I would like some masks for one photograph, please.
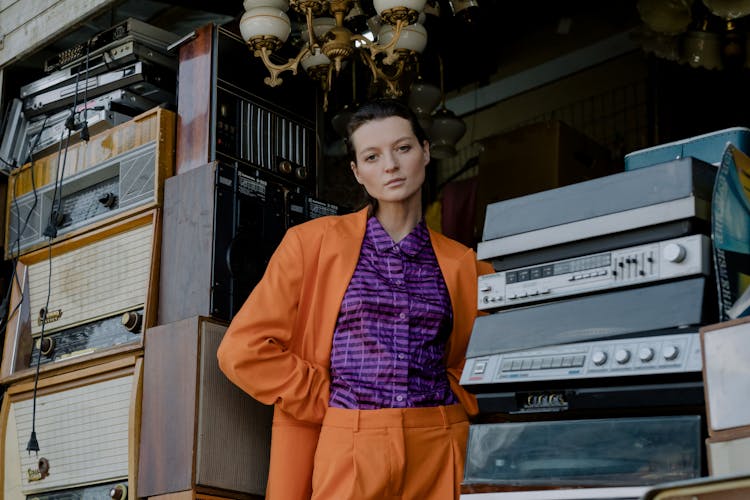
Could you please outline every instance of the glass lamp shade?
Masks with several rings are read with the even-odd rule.
[[[723,66],[721,56],[721,39],[718,34],[704,31],[690,31],[685,36],[683,43],[683,60],[691,66],[695,68],[716,69],[722,69]]]
[[[405,50],[414,51],[421,54],[427,43],[427,30],[420,24],[416,23],[403,27],[395,46],[396,50]],[[378,35],[378,43],[381,45],[387,45],[393,39],[394,33],[394,27],[388,24],[382,26]]]
[[[266,7],[258,7],[245,12],[240,20],[239,26],[241,34],[244,40],[248,42],[255,37],[261,37],[274,38],[281,44],[285,43],[291,32],[291,24],[287,15],[282,11],[276,8]]]
[[[640,16],[644,23],[651,29],[656,32],[664,34],[676,34],[684,32],[688,27],[692,19],[690,7],[690,2],[687,0],[638,0],[637,7]]]
[[[378,15],[384,18],[384,19],[389,17],[382,14],[385,12],[391,12],[404,10],[405,11],[412,11],[419,13],[423,11],[427,0],[373,0],[373,5]]]
[[[703,3],[713,14],[726,20],[733,20],[750,14],[750,0],[703,0]]]
[[[336,26],[336,20],[332,17],[318,17],[313,19],[313,32],[315,37],[319,40],[332,28]],[[305,25],[300,34],[303,40],[309,43],[309,34]]]
[[[440,159],[445,159],[457,155],[456,144],[466,131],[466,126],[463,120],[456,117],[454,113],[445,108],[441,108],[435,113],[430,131],[430,153],[433,158]]]
[[[315,48],[313,53],[309,54],[302,59],[300,63],[305,71],[309,73],[311,72],[312,68],[316,68],[327,67],[331,62],[327,56],[321,52],[320,48]]]
[[[411,86],[408,101],[409,106],[416,114],[425,114],[430,115],[440,103],[441,97],[440,89],[434,85],[424,82],[420,76]]]
[[[245,11],[248,11],[254,8],[263,7],[269,7],[276,8],[285,12],[289,9],[289,0],[244,0],[243,5]]]

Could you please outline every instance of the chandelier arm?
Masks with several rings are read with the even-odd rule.
[[[374,81],[381,80],[385,82],[388,87],[391,94],[395,96],[401,96],[403,92],[398,88],[397,84],[406,66],[406,62],[403,58],[399,59],[396,73],[393,75],[389,75],[382,71],[373,60],[365,54],[361,54],[362,59],[366,62],[371,71]]]
[[[307,7],[305,14],[306,22],[306,26],[310,42],[309,43],[310,48],[310,52],[314,54],[314,49],[319,48],[319,44],[318,40],[315,36],[313,25],[313,17],[312,8]]]
[[[360,42],[370,53],[370,57],[373,58],[380,53],[385,53],[386,57],[382,60],[384,64],[390,65],[399,59],[398,54],[395,50],[396,45],[400,37],[402,30],[406,25],[406,21],[399,19],[396,23],[393,33],[393,36],[387,45],[380,45],[371,41],[362,35],[356,34],[352,36],[352,39]]]
[[[278,75],[285,71],[291,71],[293,75],[297,74],[298,65],[301,60],[306,54],[310,53],[310,48],[308,44],[300,51],[296,57],[289,59],[286,63],[279,65],[273,63],[269,57],[269,51],[266,47],[262,47],[258,50],[255,51],[255,56],[260,57],[270,74],[270,76],[264,78],[264,83],[269,86],[274,87],[280,85],[283,81]]]

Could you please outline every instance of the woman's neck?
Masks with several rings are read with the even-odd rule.
[[[387,233],[388,233],[395,243],[399,242],[409,234],[416,226],[422,218],[421,203],[414,206],[407,206],[403,204],[391,204],[379,202],[375,215]]]

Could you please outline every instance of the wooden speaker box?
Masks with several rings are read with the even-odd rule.
[[[132,352],[110,357],[97,363],[84,363],[75,369],[58,367],[40,378],[35,403],[33,397],[34,378],[30,375],[8,387],[0,415],[0,453],[2,496],[5,500],[84,498],[109,498],[112,492],[119,498],[138,498],[135,490],[140,426],[140,399],[142,364],[140,353]],[[40,450],[37,454],[26,450],[31,434],[34,414],[35,430]]]
[[[155,209],[133,217],[77,236],[46,248],[34,251],[19,258],[11,292],[9,321],[6,329],[1,373],[3,383],[8,383],[32,370],[39,360],[43,372],[57,364],[73,364],[87,358],[107,355],[112,351],[141,349],[144,329],[155,324],[159,271],[160,212]]]
[[[218,367],[216,351],[226,329],[226,325],[203,317],[195,317],[148,329],[146,333],[139,480],[138,488],[140,496],[172,498],[171,494],[183,492],[188,498],[197,493],[233,498],[243,498],[253,495],[264,496],[269,464],[271,428],[273,408],[259,403],[228,381]]]
[[[135,117],[126,123],[92,136],[89,141],[76,144],[60,155],[59,162],[57,153],[43,157],[12,172],[9,179],[5,241],[5,258],[24,254],[47,245],[48,238],[45,234],[52,212],[57,213],[55,243],[82,233],[161,205],[164,179],[174,173],[174,156],[176,115],[171,111],[156,107]]]

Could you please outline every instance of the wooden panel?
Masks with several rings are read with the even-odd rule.
[[[177,144],[176,157],[176,173],[180,174],[204,164],[212,160],[210,129],[212,121],[211,110],[211,93],[215,86],[212,61],[215,43],[215,27],[209,24],[196,31],[197,37],[180,48],[178,78],[180,82],[178,97]]]
[[[191,489],[193,485],[193,451],[196,445],[195,439],[197,391],[196,386],[199,353],[196,338],[198,327],[197,317],[181,322],[158,326],[147,330],[146,350],[144,357],[144,371],[142,413],[142,428],[140,448],[139,479],[138,489],[141,496],[150,496]]]
[[[0,67],[31,53],[39,49],[86,19],[95,15],[104,9],[116,3],[118,0],[23,0],[10,5],[0,13],[0,33],[6,34],[0,54]],[[28,16],[29,20],[21,25],[16,24],[20,15]],[[21,9],[23,12],[13,16],[14,9]]]
[[[212,253],[213,249],[215,208],[214,204],[215,178],[215,164],[207,164],[167,179],[164,190],[164,214],[161,251],[164,256],[161,265],[158,323],[165,324],[200,315],[211,316]],[[232,221],[226,221],[230,226]]]

